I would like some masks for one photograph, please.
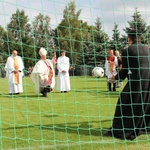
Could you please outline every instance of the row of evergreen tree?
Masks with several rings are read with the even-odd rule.
[[[87,22],[80,19],[81,10],[76,11],[75,0],[67,4],[63,12],[63,19],[55,29],[52,29],[50,22],[51,21],[49,16],[39,13],[35,18],[32,23],[29,23],[29,17],[26,15],[24,10],[17,9],[15,13],[11,15],[11,20],[6,29],[0,26],[0,62],[4,62],[13,49],[16,49],[23,58],[25,63],[25,67],[33,66],[39,57],[38,52],[39,48],[42,47],[46,48],[49,57],[52,57],[54,51],[59,55],[61,50],[66,50],[67,54],[70,58],[71,64],[82,65],[90,65],[95,66],[100,65],[104,62],[107,51],[110,48],[121,51],[127,46],[127,35],[121,35],[117,25],[115,22],[112,37],[109,37],[107,33],[102,29],[102,23],[99,17],[96,18],[94,25],[88,25]],[[136,8],[133,16],[133,20],[127,22],[130,26],[123,29],[126,33],[131,29],[138,29],[138,31],[142,33],[142,42],[149,45],[150,41],[150,36],[149,38],[150,30],[150,26],[148,26],[138,10]]]

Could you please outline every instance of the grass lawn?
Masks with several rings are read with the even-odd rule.
[[[35,95],[34,90],[34,86],[32,82],[29,77],[23,77],[24,89],[24,93],[14,96],[8,95],[8,85],[6,78],[0,78],[0,139],[0,150],[15,150],[13,149],[22,150],[54,150],[80,150],[113,150],[111,149],[120,150],[150,150],[150,141],[149,135],[144,135],[140,136],[133,141],[122,140],[116,139],[112,137],[106,137],[102,136],[102,132],[106,131],[111,125],[115,109],[115,107],[119,94],[122,89],[117,89],[117,92],[107,93],[106,78],[100,78],[100,79],[84,76],[86,77],[71,77],[71,91],[68,93],[61,93],[56,90],[54,92],[49,94],[47,98]]]

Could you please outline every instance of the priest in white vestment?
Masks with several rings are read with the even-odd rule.
[[[65,93],[69,91],[70,91],[70,81],[69,72],[70,64],[68,56],[67,58],[66,55],[65,51],[62,51],[61,55],[63,55],[59,57],[57,62],[58,76],[57,85],[57,89],[63,93]]]
[[[46,59],[46,57],[47,51],[43,48],[42,47],[39,51],[39,56],[40,54],[41,58],[36,64],[34,67],[32,72],[30,76],[32,80],[35,85],[35,93],[38,94],[42,93],[43,97],[47,97],[47,93],[51,92],[53,89],[55,85],[55,73],[54,68],[55,68],[54,66],[56,62],[54,60],[56,59],[49,60],[51,59]]]
[[[15,50],[13,50],[12,53],[12,55],[7,58],[7,61],[5,65],[6,77],[7,78],[8,78],[9,93],[12,94],[18,94],[23,92],[22,79],[22,78],[24,74],[23,72],[24,66],[23,62],[21,57],[17,55],[17,51]]]

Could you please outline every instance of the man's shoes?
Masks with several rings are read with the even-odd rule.
[[[61,91],[61,93],[67,93],[67,91]]]
[[[47,93],[45,92],[43,92],[43,97],[47,97]]]
[[[43,91],[41,91],[41,94],[44,96],[42,97],[47,97],[47,91],[46,93],[43,89]]]
[[[19,93],[8,93],[11,95],[17,95],[21,93]]]

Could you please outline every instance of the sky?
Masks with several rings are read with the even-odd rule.
[[[125,34],[123,30],[126,27],[128,27],[128,21],[132,21],[132,16],[136,7],[140,12],[147,25],[150,25],[150,0],[75,0],[76,7],[76,11],[80,10],[81,8],[81,13],[80,17],[83,21],[87,21],[89,25],[94,25],[94,21],[95,22],[97,17],[101,18],[102,26],[103,30],[111,37],[113,32],[112,31],[114,27],[114,23],[118,24],[118,29],[120,30],[121,34]],[[5,28],[10,21],[12,14],[16,12],[16,9],[24,10],[26,15],[28,15],[30,24],[34,19],[35,17],[36,16],[40,13],[47,15],[51,18],[51,26],[54,30],[56,28],[63,18],[63,11],[67,5],[71,0],[0,0],[0,25],[4,27]]]

